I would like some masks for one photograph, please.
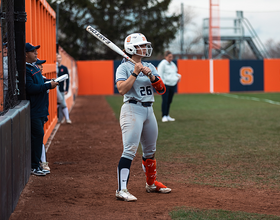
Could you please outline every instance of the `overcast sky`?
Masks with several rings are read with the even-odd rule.
[[[220,11],[220,18],[227,17],[236,17],[236,11],[243,11],[243,16],[248,19],[254,29],[257,33],[259,37],[263,44],[269,39],[272,39],[277,42],[280,42],[280,0],[212,0],[212,3],[218,2]],[[190,6],[193,10],[197,16],[194,20],[198,27],[202,25],[203,18],[209,18],[209,8],[210,0],[172,0],[169,9],[170,12],[181,11],[181,4],[182,2],[185,8]]]

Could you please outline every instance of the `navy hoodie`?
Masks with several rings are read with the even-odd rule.
[[[45,81],[38,66],[35,64],[26,63],[26,90],[27,100],[30,100],[31,112],[31,118],[38,118],[42,117],[46,118],[49,115],[47,103],[48,103],[48,95],[47,90],[52,88],[51,87],[51,83],[46,83],[45,85]]]
[[[68,93],[69,83],[69,75],[67,67],[63,65],[60,65],[58,68],[58,72],[57,77],[59,77],[65,74],[68,74],[68,79],[66,79],[66,87],[64,90],[64,81],[60,82],[59,83],[59,88],[60,92],[64,92],[67,91]]]

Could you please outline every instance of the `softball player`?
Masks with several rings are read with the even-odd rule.
[[[152,106],[154,99],[153,89],[154,87],[157,93],[162,94],[165,92],[165,87],[157,72],[155,67],[150,63],[140,61],[144,57],[150,57],[152,53],[151,43],[147,41],[144,35],[139,33],[135,33],[126,37],[124,44],[125,52],[137,63],[135,64],[129,61],[123,62],[121,63],[116,72],[116,83],[119,93],[124,96],[124,103],[122,106],[120,116],[120,124],[122,132],[123,148],[123,152],[119,162],[117,170],[118,184],[118,189],[116,192],[116,198],[126,201],[135,201],[138,199],[127,191],[127,186],[130,173],[130,168],[132,161],[136,154],[139,143],[141,143],[143,155],[142,158],[142,167],[146,176],[146,191],[151,192],[168,193],[172,190],[156,180],[156,161],[154,157],[156,150],[156,144],[158,133],[158,128],[157,123]]]

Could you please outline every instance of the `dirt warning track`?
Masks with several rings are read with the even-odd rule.
[[[145,193],[145,175],[141,167],[141,155],[137,155],[133,162],[128,186],[131,193],[137,197],[138,202],[123,202],[115,199],[115,192],[117,188],[117,165],[122,152],[122,143],[120,126],[104,96],[78,96],[70,115],[73,125],[62,124],[56,133],[48,149],[47,158],[52,173],[44,177],[31,176],[21,195],[17,207],[9,220],[36,219],[84,219],[171,219],[168,213],[175,207],[183,206],[210,209],[220,209],[267,214],[280,215],[280,192],[251,189],[245,190],[183,184],[176,181],[176,175],[173,181],[163,181],[173,191],[169,194],[159,194]],[[180,165],[172,164],[172,169],[180,169]],[[163,166],[170,166],[160,161],[157,162]]]

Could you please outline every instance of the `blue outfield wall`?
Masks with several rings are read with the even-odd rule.
[[[231,92],[240,91],[264,91],[264,69],[263,60],[230,60],[230,90]]]

